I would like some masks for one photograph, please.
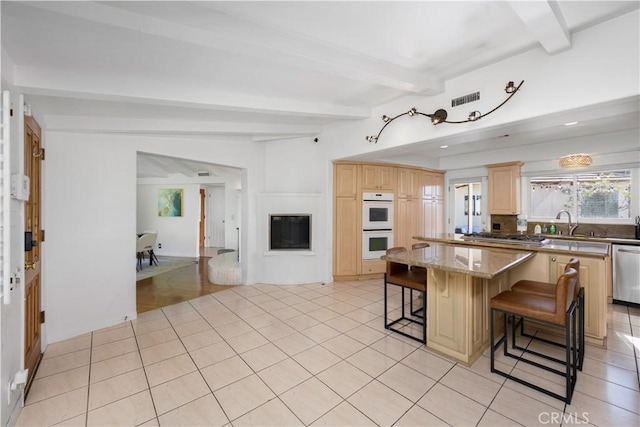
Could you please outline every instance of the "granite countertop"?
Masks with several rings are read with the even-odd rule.
[[[521,250],[504,250],[497,248],[462,246],[440,243],[432,243],[428,248],[411,250],[404,252],[382,256],[381,259],[393,262],[442,270],[490,279],[503,272],[521,263],[534,256],[536,252]]]
[[[421,241],[447,243],[459,245],[464,245],[478,247],[489,247],[515,250],[513,249],[537,252],[567,252],[571,254],[600,257],[604,258],[610,256],[610,244],[613,241],[604,241],[601,238],[597,240],[581,238],[550,239],[548,243],[541,246],[536,246],[517,242],[519,241],[507,242],[501,241],[497,242],[487,241],[466,241],[461,239],[462,236],[451,233],[441,233],[434,236],[414,236],[413,238]],[[554,236],[544,236],[549,238]]]

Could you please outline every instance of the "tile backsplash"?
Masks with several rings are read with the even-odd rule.
[[[491,215],[490,222],[490,232],[497,233],[516,233],[517,229],[517,215]]]
[[[592,237],[622,238],[635,239],[635,225],[613,224],[599,224],[579,223],[573,235]],[[490,232],[497,233],[517,233],[517,215],[491,215],[490,224]],[[568,224],[564,222],[555,221],[559,235],[568,235]],[[529,221],[527,225],[527,234],[534,234],[534,227],[538,222],[533,221]],[[542,227],[545,223],[548,226],[551,222],[539,222]]]

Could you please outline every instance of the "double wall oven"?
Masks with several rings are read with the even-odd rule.
[[[362,259],[378,259],[385,254],[387,249],[393,247],[394,199],[393,193],[373,193],[365,192],[363,195],[363,211],[362,224],[363,228],[362,239]]]

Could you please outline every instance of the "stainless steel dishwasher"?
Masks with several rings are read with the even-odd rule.
[[[622,304],[640,306],[640,246],[636,245],[617,244],[613,244],[613,302]]]

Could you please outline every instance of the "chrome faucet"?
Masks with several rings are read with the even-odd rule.
[[[566,210],[562,210],[557,214],[556,219],[560,219],[562,213],[566,213],[568,217],[568,231],[569,229],[568,235],[571,236],[574,234],[575,230],[578,226],[578,224],[577,223],[572,225],[571,216],[570,212]]]

